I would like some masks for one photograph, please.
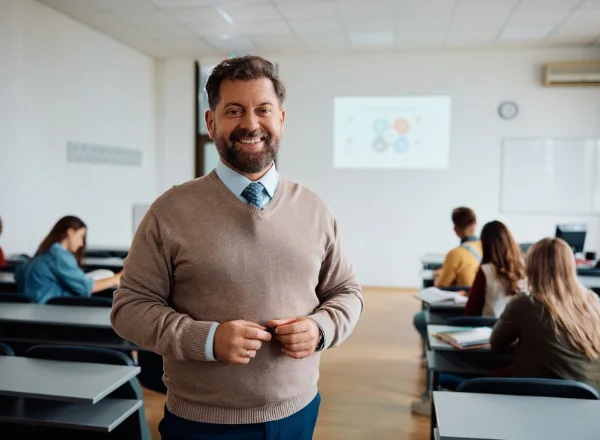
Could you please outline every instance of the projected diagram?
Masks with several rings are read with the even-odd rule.
[[[448,166],[450,126],[450,99],[446,97],[409,97],[405,98],[336,98],[334,102],[334,167],[339,168],[443,168]]]
[[[391,148],[397,153],[404,153],[409,149],[410,145],[408,138],[408,134],[411,129],[411,124],[407,119],[401,118],[395,119],[392,124],[387,120],[383,118],[375,119],[373,126],[373,135],[374,139],[372,143],[373,149],[377,152],[383,152]],[[417,124],[420,123],[421,117],[417,116],[415,120]],[[348,137],[349,145],[352,145],[352,139]],[[415,144],[419,144],[420,140],[414,139]]]

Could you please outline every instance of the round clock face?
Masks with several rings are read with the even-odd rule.
[[[512,120],[517,116],[518,112],[518,108],[517,104],[511,101],[507,101],[500,104],[498,110],[499,114],[503,119],[508,120]]]

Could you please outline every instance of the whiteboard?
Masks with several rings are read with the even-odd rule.
[[[515,138],[503,140],[501,154],[501,181],[500,212],[507,213],[559,214],[588,215],[600,213],[600,138],[595,138]]]

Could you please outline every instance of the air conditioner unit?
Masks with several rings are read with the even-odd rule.
[[[549,63],[545,65],[544,74],[544,86],[600,86],[600,61],[582,61],[580,62],[565,62]]]

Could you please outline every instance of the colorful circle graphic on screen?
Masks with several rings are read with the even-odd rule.
[[[374,141],[372,145],[373,149],[378,152],[382,152],[386,150],[388,148],[388,144],[383,138],[379,137],[374,140]]]
[[[397,132],[402,135],[406,134],[410,130],[410,126],[409,122],[405,119],[397,119],[394,123],[394,127]]]
[[[376,119],[373,125],[373,128],[376,134],[380,135],[384,133],[390,126],[388,122],[384,119]]]
[[[404,137],[400,137],[396,142],[394,146],[394,148],[397,152],[402,153],[408,150],[409,146],[409,144],[408,140]]]

